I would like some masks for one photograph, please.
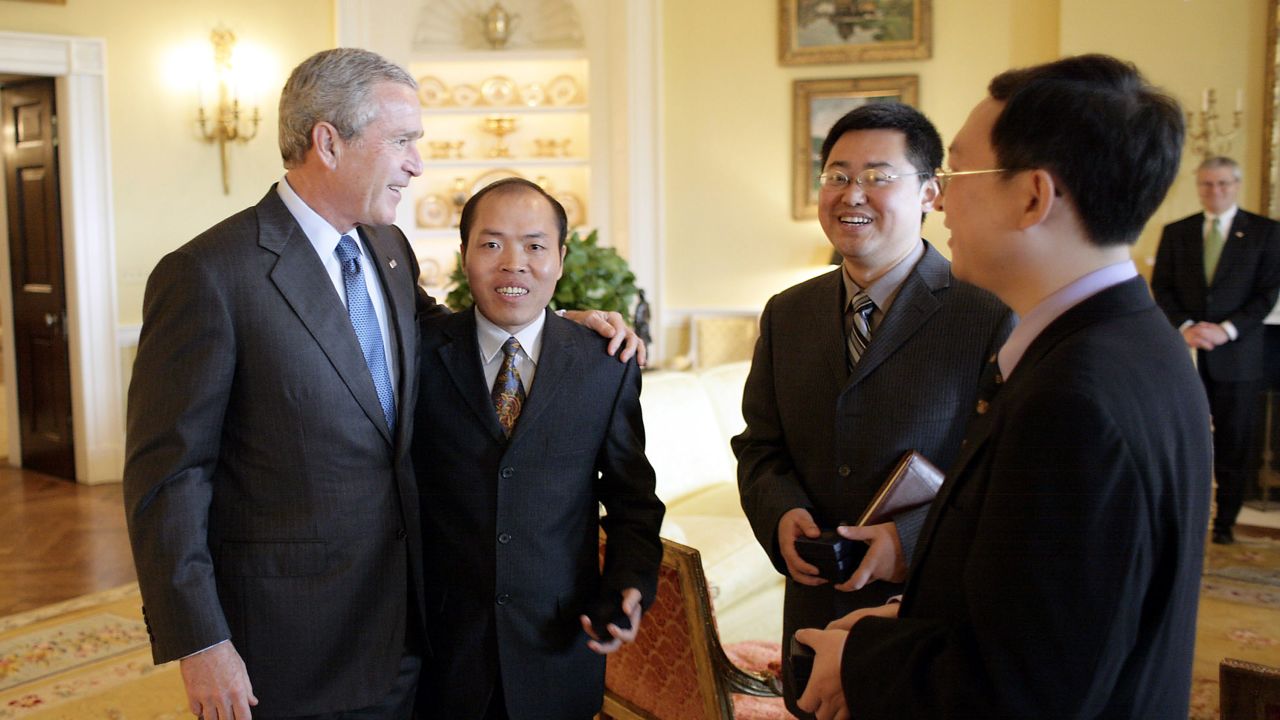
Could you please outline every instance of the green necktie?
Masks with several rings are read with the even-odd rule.
[[[1211,284],[1225,243],[1221,227],[1221,218],[1215,217],[1204,241],[1204,261],[1206,281]]]

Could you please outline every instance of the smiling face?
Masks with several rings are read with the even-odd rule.
[[[340,230],[358,225],[387,225],[393,223],[402,193],[412,178],[421,174],[422,162],[415,143],[423,136],[419,104],[413,89],[400,83],[384,82],[376,85],[371,96],[376,109],[374,117],[360,133],[348,140],[335,139],[338,152],[337,180],[343,191],[343,199],[336,209],[340,216],[334,224]]]
[[[562,273],[565,248],[558,244],[558,221],[550,203],[534,190],[522,187],[491,192],[479,199],[466,243],[462,249],[463,266],[478,311],[487,319],[512,334],[529,325],[544,311],[554,294],[556,285]]]
[[[999,296],[1008,279],[1005,274],[1017,272],[1018,244],[1009,241],[1012,229],[1016,228],[1017,199],[1007,185],[1010,173],[989,173],[953,177],[936,205],[945,215],[945,226],[952,232],[948,243],[952,252],[952,270],[956,277],[989,290]],[[949,148],[947,169],[956,172],[999,168],[990,132],[1005,105],[988,97],[974,108]]]
[[[843,189],[821,188],[819,199],[819,221],[830,242],[844,258],[854,277],[875,278],[892,267],[910,252],[920,240],[922,213],[930,210],[937,190],[934,181],[917,177],[903,177],[880,188],[863,188],[852,182]],[[832,147],[823,172],[838,170],[851,177],[871,167],[892,175],[907,175],[931,169],[913,167],[906,157],[906,141],[903,133],[895,130],[877,129],[846,132]]]

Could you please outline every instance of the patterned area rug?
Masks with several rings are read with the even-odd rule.
[[[152,663],[136,583],[0,619],[0,720],[176,720],[189,717],[176,664],[157,667]]]
[[[1218,720],[1219,716],[1218,664],[1227,657],[1280,667],[1280,540],[1237,536],[1237,543],[1227,546],[1208,544],[1197,625],[1197,641],[1194,665],[1191,716],[1192,720]]]

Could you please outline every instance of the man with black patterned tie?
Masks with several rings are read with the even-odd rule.
[[[1233,543],[1233,527],[1242,504],[1245,482],[1257,475],[1257,457],[1254,444],[1264,382],[1264,320],[1273,307],[1280,284],[1280,223],[1238,208],[1237,198],[1242,177],[1239,165],[1228,157],[1205,158],[1196,171],[1197,189],[1204,211],[1167,225],[1162,234],[1151,284],[1157,303],[1181,333],[1188,347],[1195,351],[1197,368],[1209,399],[1214,431],[1214,469],[1217,507],[1212,536],[1214,544]]]
[[[462,262],[475,303],[473,309],[422,323],[420,386],[414,453],[422,501],[428,634],[434,651],[420,685],[419,713],[454,720],[587,720],[602,707],[605,655],[635,638],[643,608],[653,602],[662,550],[658,534],[665,508],[655,493],[655,474],[645,456],[638,363],[620,364],[601,351],[602,339],[547,309],[564,264],[566,225],[565,209],[537,185],[515,177],[496,182],[473,196],[463,208],[460,223]],[[608,533],[603,572],[599,563],[599,529]],[[594,631],[585,614],[602,604],[601,622]]]

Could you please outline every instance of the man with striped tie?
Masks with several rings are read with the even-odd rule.
[[[733,440],[742,505],[758,539],[780,573],[786,575],[783,648],[798,628],[821,627],[855,609],[878,605],[899,592],[927,507],[899,515],[891,522],[863,528],[841,527],[843,537],[869,544],[865,558],[849,579],[838,583],[825,581],[795,550],[796,538],[856,521],[901,455],[914,448],[942,469],[954,460],[975,402],[981,370],[1011,330],[1012,313],[991,295],[952,277],[949,262],[921,237],[921,224],[939,192],[933,174],[942,162],[942,144],[936,129],[919,110],[897,103],[871,103],[852,110],[833,125],[822,146],[818,221],[843,262],[839,268],[779,293],[767,303],[742,405],[747,429]],[[795,705],[797,694],[789,663],[784,663],[784,694],[791,712],[806,717]]]
[[[1219,156],[1205,159],[1196,170],[1196,186],[1204,211],[1167,225],[1163,230],[1151,283],[1156,301],[1196,355],[1196,364],[1209,400],[1213,424],[1217,512],[1213,523],[1212,542],[1225,545],[1234,541],[1233,528],[1240,509],[1247,479],[1257,477],[1257,455],[1254,444],[1264,383],[1264,320],[1274,304],[1280,284],[1280,223],[1238,208],[1237,198],[1242,177],[1240,167],[1233,159]]]

